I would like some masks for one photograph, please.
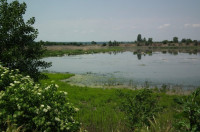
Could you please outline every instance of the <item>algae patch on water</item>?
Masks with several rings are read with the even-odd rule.
[[[128,87],[123,84],[123,80],[119,78],[117,78],[111,75],[89,73],[90,74],[77,74],[74,76],[70,78],[63,80],[61,80],[67,82],[71,85],[75,85],[85,87],[85,86],[95,88],[117,88]]]

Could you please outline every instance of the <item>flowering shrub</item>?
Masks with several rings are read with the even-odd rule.
[[[6,120],[18,126],[22,126],[26,131],[34,130],[43,131],[76,131],[79,129],[80,123],[76,121],[73,117],[77,110],[73,105],[69,103],[66,92],[59,91],[57,90],[58,86],[54,84],[47,86],[40,86],[40,84],[35,84],[32,79],[28,76],[24,76],[20,74],[19,75],[17,70],[10,70],[0,65],[0,124],[0,131],[6,130]]]

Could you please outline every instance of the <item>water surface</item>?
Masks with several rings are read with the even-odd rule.
[[[76,77],[71,79],[70,81],[76,83],[87,85],[93,84],[98,85],[139,85],[147,83],[151,85],[160,85],[164,84],[175,85],[180,85],[186,87],[193,87],[200,86],[200,53],[196,54],[178,53],[177,55],[169,54],[168,53],[164,54],[160,52],[155,52],[150,55],[135,55],[131,52],[125,52],[121,53],[114,54],[106,53],[90,54],[69,56],[57,57],[50,57],[43,59],[48,62],[52,62],[52,66],[46,70],[57,72],[68,72],[78,74]]]

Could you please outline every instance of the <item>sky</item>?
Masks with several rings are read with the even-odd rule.
[[[139,33],[142,37],[151,38],[155,41],[170,40],[176,35],[180,40],[183,38],[190,38],[194,40],[200,40],[200,0],[19,0],[20,2],[24,1],[27,5],[27,10],[24,16],[26,20],[31,17],[35,17],[36,21],[34,27],[39,30],[39,34],[36,40],[64,42],[77,42],[103,41],[135,41]]]

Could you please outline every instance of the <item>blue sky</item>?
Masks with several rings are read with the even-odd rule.
[[[188,38],[200,40],[200,0],[19,0],[20,2],[25,1],[27,4],[27,11],[24,17],[27,19],[33,16],[36,18],[36,24],[33,26],[39,30],[39,35],[37,40],[50,41],[107,41],[111,40],[124,41],[132,41],[136,40],[137,34],[142,34],[142,36],[147,38],[152,37],[154,41],[158,41],[166,39],[171,40],[175,35],[180,39],[184,38]]]

